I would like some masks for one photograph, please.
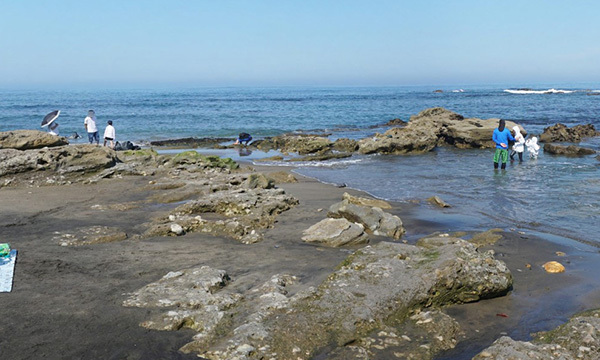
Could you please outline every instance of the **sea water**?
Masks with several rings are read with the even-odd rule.
[[[68,136],[75,132],[84,135],[83,121],[88,109],[95,109],[101,133],[107,120],[113,120],[118,138],[144,144],[152,140],[188,137],[235,137],[240,131],[251,133],[255,139],[295,131],[328,133],[332,139],[341,137],[360,138],[387,130],[381,124],[395,118],[405,119],[427,108],[441,106],[467,117],[508,119],[519,123],[530,133],[541,133],[544,128],[559,122],[569,126],[591,123],[600,128],[600,83],[559,87],[539,85],[526,90],[507,85],[441,88],[441,94],[435,87],[363,87],[317,88],[308,87],[163,89],[95,90],[0,90],[0,131],[19,129],[39,129],[43,115],[54,110],[61,110],[59,120],[61,135]],[[551,156],[541,152],[538,159],[525,158],[523,163],[511,162],[505,171],[494,171],[492,165],[493,150],[465,150],[443,147],[423,155],[356,155],[351,158],[317,163],[294,163],[299,173],[325,181],[366,191],[380,198],[403,202],[423,202],[421,216],[432,218],[449,230],[485,230],[493,227],[514,228],[552,234],[600,245],[596,224],[600,218],[600,162],[592,156],[580,157]],[[442,210],[428,207],[423,200],[436,194],[454,207]],[[255,159],[273,155],[256,152],[252,154],[220,153],[235,158]],[[580,145],[600,150],[600,137],[584,140]],[[85,138],[72,142],[86,142]]]

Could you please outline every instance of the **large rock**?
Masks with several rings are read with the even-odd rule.
[[[232,142],[236,139],[232,138],[200,138],[191,137],[187,138],[172,139],[152,141],[151,140],[150,145],[153,146],[173,148],[201,148],[214,147],[214,146],[224,142]]]
[[[143,322],[141,326],[155,330],[177,330],[183,327],[193,329],[199,332],[200,337],[212,335],[214,330],[224,319],[225,311],[241,299],[240,295],[221,291],[231,280],[224,270],[218,270],[205,266],[170,272],[157,281],[146,286],[133,293],[123,302],[123,306],[144,308],[153,310],[150,319]]]
[[[407,126],[400,128],[392,128],[384,133],[359,141],[359,151],[366,154],[373,153],[393,153],[397,154],[430,151],[439,145],[450,145],[460,148],[491,148],[495,146],[492,139],[493,130],[498,127],[498,119],[489,119],[485,120],[474,118],[467,118],[443,108],[431,108],[411,117]],[[506,127],[510,129],[517,124],[506,120]],[[521,128],[521,133],[526,135],[526,131]]]
[[[577,315],[570,319],[568,323],[562,325],[551,331],[534,334],[534,339],[530,342],[517,341],[505,336],[500,338],[489,347],[474,357],[475,360],[494,359],[517,359],[522,360],[555,359],[571,360],[572,359],[595,360],[600,358],[600,310],[594,310]]]
[[[22,150],[37,149],[47,147],[52,147],[65,145],[69,144],[66,138],[61,136],[52,135],[46,132],[34,130],[14,130],[16,131],[0,132],[0,149],[13,149]]]
[[[230,179],[231,182],[224,182],[217,186],[210,184],[196,186],[195,194],[202,194],[198,199],[188,201],[174,209],[167,218],[158,219],[148,225],[148,230],[144,233],[143,237],[158,236],[172,236],[171,226],[173,222],[179,224],[186,233],[200,231],[221,236],[226,236],[247,244],[255,243],[261,241],[263,237],[262,230],[272,226],[277,215],[298,204],[298,200],[288,195],[281,189],[266,189],[259,186],[252,188],[245,188],[250,177],[246,175],[245,181],[243,177]],[[209,220],[201,217],[204,213],[218,214],[218,218],[214,216]]]
[[[368,237],[365,233],[362,226],[360,226],[345,219],[335,219],[327,218],[305,230],[302,239],[304,242],[318,243],[333,247],[338,247],[346,245],[354,245],[368,242]]]
[[[540,142],[580,142],[583,138],[596,136],[599,134],[592,124],[582,125],[577,125],[570,128],[563,124],[559,123],[544,129],[539,138]]]
[[[96,171],[114,166],[117,160],[115,152],[107,147],[100,147],[92,145],[76,145],[72,146],[64,146],[48,148],[44,148],[36,150],[20,150],[6,149],[0,150],[0,177],[7,175],[27,172],[29,171],[52,170],[62,173],[85,172]]]
[[[329,210],[328,216],[332,218],[344,218],[352,222],[361,224],[367,232],[377,235],[387,236],[398,240],[405,232],[401,219],[394,215],[384,212],[380,207],[374,207],[357,205],[347,200],[343,201],[332,205]]]
[[[578,156],[582,156],[595,154],[597,152],[592,149],[581,147],[573,145],[569,145],[569,146],[546,143],[544,146],[544,152],[557,155]]]
[[[290,135],[287,134],[278,136],[268,139],[257,141],[253,144],[259,149],[264,150],[277,149],[284,153],[289,153],[294,152],[303,155],[326,151],[332,148],[333,144],[327,137],[312,135]]]
[[[188,171],[202,171],[208,168],[220,168],[235,169],[240,168],[238,164],[230,158],[222,158],[218,156],[210,155],[202,155],[197,152],[192,150],[179,153],[172,158],[166,165],[171,167],[180,168],[184,168]]]
[[[333,145],[333,149],[338,151],[345,152],[353,152],[357,150],[358,150],[359,146],[358,145],[358,141],[352,139],[344,138],[340,138],[335,141]]]
[[[363,344],[369,334],[383,334],[380,330],[385,329],[388,335],[408,320],[415,321],[415,325],[431,324],[431,334],[447,337],[441,340],[429,339],[423,345],[418,359],[431,359],[437,351],[451,347],[457,340],[452,337],[456,330],[441,335],[435,331],[438,316],[433,312],[419,313],[420,308],[473,301],[507,294],[512,283],[512,276],[504,263],[494,259],[493,252],[479,253],[475,246],[461,239],[436,237],[421,240],[418,246],[384,242],[358,250],[342,262],[339,269],[332,274],[316,289],[298,292],[286,303],[280,295],[265,297],[269,299],[280,297],[277,308],[271,307],[269,313],[251,314],[245,319],[239,317],[232,320],[237,326],[228,333],[221,336],[218,342],[208,344],[204,341],[194,341],[183,347],[186,352],[196,352],[202,357],[210,359],[268,359],[291,360],[329,357],[322,351],[328,347],[333,350],[342,349],[349,344]],[[402,339],[396,334],[391,340],[401,346]],[[243,316],[244,312],[235,310],[236,316]]]

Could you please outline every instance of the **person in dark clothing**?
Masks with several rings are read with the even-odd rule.
[[[494,169],[498,169],[500,159],[502,163],[501,169],[505,169],[508,158],[508,141],[516,141],[509,130],[505,128],[505,121],[500,119],[499,123],[498,128],[494,130],[493,134],[492,139],[496,145],[496,150],[494,156]]]
[[[246,133],[240,133],[237,140],[235,141],[234,145],[246,143],[243,145],[248,145],[248,143],[252,140],[252,136],[250,134]]]

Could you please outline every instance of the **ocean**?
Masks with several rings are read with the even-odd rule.
[[[501,118],[517,122],[530,133],[541,133],[544,128],[559,122],[570,126],[590,123],[600,130],[600,94],[600,84],[557,86],[537,85],[524,90],[511,85],[435,87],[304,87],[90,90],[0,90],[0,131],[19,129],[39,129],[43,115],[54,110],[62,110],[58,121],[61,135],[84,134],[83,119],[89,109],[95,109],[101,133],[109,119],[113,121],[119,141],[128,140],[142,144],[155,140],[188,137],[235,137],[241,131],[251,133],[255,139],[290,132],[310,132],[327,133],[332,138],[347,137],[357,139],[385,131],[380,125],[394,118],[406,119],[427,108],[441,106],[467,117]],[[578,241],[600,247],[600,236],[596,235],[597,223],[600,218],[600,162],[592,156],[580,157],[551,156],[541,152],[539,158],[510,163],[506,171],[493,171],[492,166],[493,150],[461,150],[450,148],[440,148],[427,154],[406,156],[358,155],[351,158],[317,163],[294,163],[296,172],[327,182],[362,190],[380,198],[413,204],[418,201],[421,211],[416,215],[426,221],[434,221],[441,231],[484,230],[497,227],[551,235],[555,238]],[[225,156],[253,161],[274,153],[239,154],[232,151],[216,152]],[[424,199],[437,194],[453,207],[445,209],[432,208]],[[600,137],[586,140],[579,145],[600,150]],[[86,142],[81,138],[72,142]]]

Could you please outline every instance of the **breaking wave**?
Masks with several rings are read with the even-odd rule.
[[[574,90],[565,90],[550,88],[552,89],[544,90],[522,89],[506,89],[503,91],[509,93],[514,94],[569,94],[575,92]]]

